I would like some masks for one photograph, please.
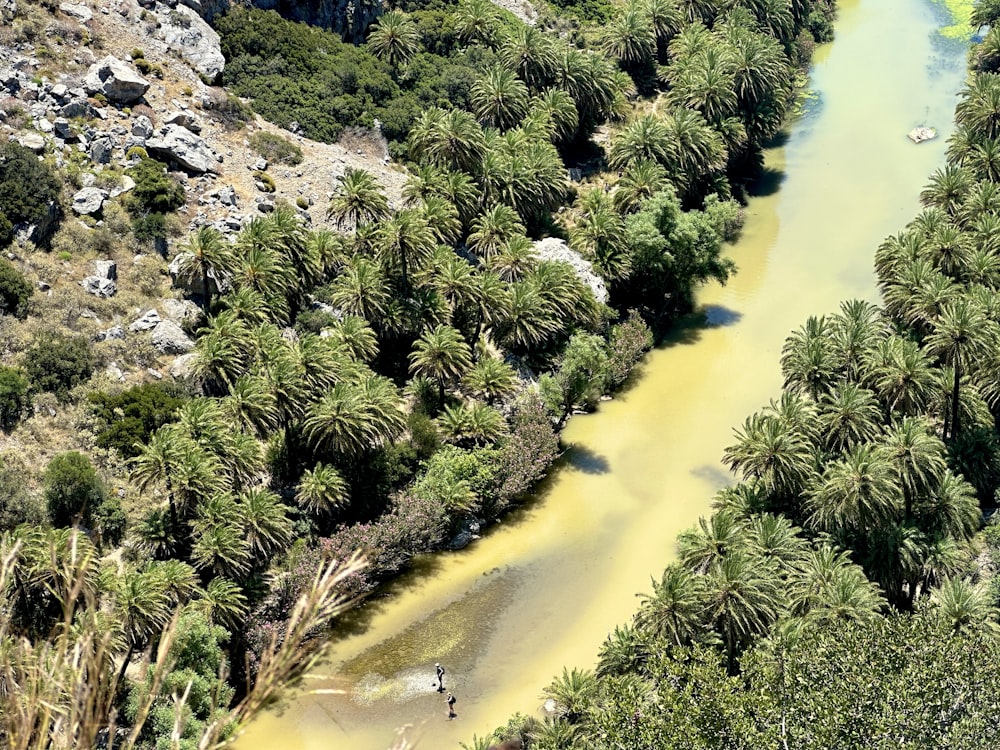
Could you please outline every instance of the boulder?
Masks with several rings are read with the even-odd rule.
[[[85,24],[91,21],[93,17],[92,11],[85,6],[72,3],[64,2],[59,5],[59,10],[63,13]]]
[[[123,175],[121,178],[121,184],[110,191],[110,197],[114,198],[135,188],[136,184],[133,178],[127,175]]]
[[[135,333],[154,329],[162,320],[157,310],[149,309],[127,327],[129,331]]]
[[[170,113],[165,117],[163,121],[165,125],[178,125],[187,129],[196,134],[200,134],[202,127],[201,123],[191,112],[183,110],[178,110]]]
[[[59,115],[64,118],[70,119],[79,118],[89,118],[94,116],[95,111],[86,98],[81,97],[72,99],[59,109]]]
[[[158,352],[165,354],[181,354],[191,351],[194,347],[194,341],[186,335],[178,324],[170,320],[163,320],[153,329],[151,340],[154,347]]]
[[[189,300],[181,300],[170,298],[166,298],[159,301],[159,307],[163,312],[166,319],[173,321],[184,328],[190,330],[199,323],[204,318],[203,311],[198,306]]]
[[[82,215],[88,215],[97,213],[101,210],[104,201],[108,196],[107,191],[94,187],[84,187],[73,195],[72,209],[75,214]]]
[[[111,160],[113,145],[113,141],[111,137],[105,134],[101,134],[90,141],[87,148],[87,152],[91,160],[96,164],[108,164]]]
[[[146,148],[152,154],[159,155],[177,163],[185,169],[194,173],[219,172],[214,154],[207,144],[201,137],[178,125],[169,125],[160,129],[157,137],[148,140]]]
[[[0,23],[7,24],[11,23],[17,15],[17,4],[16,0],[0,0]]]
[[[174,287],[179,289],[190,295],[201,295],[203,291],[201,279],[187,276],[182,278],[180,274],[181,266],[189,255],[182,252],[173,258],[168,267]],[[212,295],[223,294],[229,291],[231,287],[230,279],[224,275],[218,278],[212,269],[208,275]]]
[[[184,379],[191,376],[194,362],[197,358],[198,354],[194,352],[190,352],[176,357],[167,370],[173,379]]]
[[[144,115],[138,115],[134,120],[132,124],[131,131],[132,134],[141,138],[146,139],[150,138],[154,131],[152,123],[148,117]]]
[[[95,342],[99,342],[113,340],[123,340],[125,337],[125,331],[121,325],[116,325],[95,334],[91,339]]]
[[[237,204],[237,197],[234,189],[230,184],[216,191],[215,195],[222,204],[235,207]]]
[[[76,134],[72,131],[70,121],[64,118],[60,117],[53,120],[53,125],[54,131],[57,136],[65,141],[72,141],[76,139]]]
[[[45,145],[45,139],[40,133],[26,133],[18,137],[18,143],[22,146],[36,153],[40,153],[44,151]]]
[[[172,2],[177,7],[156,3],[155,12],[159,23],[155,34],[165,42],[170,50],[177,51],[186,62],[209,82],[215,82],[223,71],[225,59],[221,51],[219,35],[198,13],[191,9]]]
[[[92,95],[101,93],[111,101],[120,104],[128,104],[136,101],[142,97],[151,85],[131,67],[124,62],[113,56],[108,56],[91,65],[83,83],[85,90]]]
[[[117,265],[115,261],[111,260],[100,260],[95,262],[95,275],[101,278],[104,278],[112,280],[117,280]]]
[[[473,518],[469,518],[462,521],[458,530],[445,546],[450,550],[458,550],[468,546],[473,541],[480,538],[481,523],[479,519]]]
[[[534,243],[534,250],[541,260],[560,262],[570,265],[580,281],[590,288],[596,300],[602,304],[607,303],[609,295],[604,280],[594,272],[592,264],[575,251],[568,247],[564,240],[549,237]]]
[[[117,287],[115,281],[97,276],[88,276],[82,280],[81,284],[87,292],[101,298],[109,298],[115,295],[117,291]]]

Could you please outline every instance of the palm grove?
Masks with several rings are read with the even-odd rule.
[[[716,495],[714,514],[677,538],[678,561],[653,582],[633,620],[610,635],[601,649],[596,671],[568,669],[545,690],[558,709],[544,721],[518,715],[472,747],[486,747],[501,739],[522,740],[530,748],[984,747],[998,744],[993,697],[999,687],[994,666],[1000,650],[995,570],[1000,558],[1000,535],[994,522],[984,526],[984,510],[994,509],[1000,480],[997,428],[1000,405],[997,218],[1000,207],[996,161],[1000,59],[995,52],[999,34],[993,28],[970,55],[970,75],[955,112],[957,129],[948,144],[947,164],[932,175],[920,198],[923,210],[899,233],[886,239],[874,255],[883,306],[848,300],[836,314],[811,318],[787,339],[780,358],[785,381],[782,395],[737,428],[723,459],[741,481]],[[1000,20],[997,3],[980,3],[973,16],[975,27]]]
[[[86,455],[58,455],[45,472],[49,523],[21,524],[6,536],[3,670],[22,690],[5,693],[0,729],[11,747],[90,746],[114,736],[127,746],[193,747],[222,740],[304,664],[304,653],[345,598],[364,594],[419,552],[440,548],[466,518],[492,519],[527,494],[558,454],[557,430],[575,408],[592,408],[602,394],[620,385],[669,319],[689,309],[696,285],[734,272],[721,247],[739,230],[742,191],[795,100],[794,84],[816,41],[828,37],[833,7],[826,1],[642,0],[615,10],[605,29],[590,20],[610,10],[599,6],[568,20],[525,26],[484,0],[386,11],[360,46],[261,11],[236,9],[218,21],[229,63],[226,82],[276,119],[296,117],[310,135],[332,138],[344,127],[380,121],[408,175],[399,201],[391,203],[374,174],[347,169],[327,207],[328,228],[308,229],[289,205],[249,222],[233,239],[202,227],[173,249],[176,269],[208,316],[197,337],[190,383],[89,394],[97,444],[124,460],[146,510],[120,509]],[[800,509],[795,521],[813,517],[801,498],[825,462],[833,469],[865,449],[882,457],[879,397],[867,389],[868,345],[893,330],[874,310],[858,307],[835,324],[852,334],[850,370],[830,337],[828,378],[760,419],[797,426],[788,467],[758,479],[751,458],[732,457],[753,481],[727,499],[730,514],[706,527],[702,552],[695,536],[677,575],[693,592],[688,616],[665,615],[677,644],[708,641],[716,625],[733,670],[742,649],[779,611],[777,583],[768,583],[772,609],[749,617],[697,619],[725,551],[753,538],[775,550],[766,570],[791,576],[810,542],[783,517],[750,522],[751,510]],[[957,553],[976,525],[974,494],[947,469],[942,446],[928,434],[927,462],[914,469],[906,522],[929,540],[952,540]],[[533,239],[557,236],[590,262],[610,292],[605,302],[566,263],[540,258]],[[865,509],[850,523],[830,514],[830,550],[866,533],[868,516],[891,520],[891,512]],[[882,600],[853,563],[831,551],[833,569],[854,582],[875,612]],[[916,580],[906,568],[893,601],[938,582],[944,570]],[[761,573],[749,552],[725,567],[727,577]],[[975,413],[949,421],[954,437],[977,434]],[[927,507],[929,490],[952,493],[952,509]],[[815,421],[839,409],[838,430],[820,430]],[[921,437],[923,412],[913,409],[909,434]],[[941,358],[969,355],[924,354],[929,373]],[[587,173],[582,183],[567,180],[568,165]],[[573,711],[554,731],[575,732]],[[966,387],[960,404],[980,404]],[[359,548],[367,565],[351,562]]]

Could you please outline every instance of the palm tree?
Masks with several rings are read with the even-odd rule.
[[[780,580],[775,571],[759,558],[740,552],[735,552],[720,559],[709,572],[707,578],[707,618],[721,635],[727,656],[727,668],[731,674],[735,673],[737,656],[752,638],[764,634],[773,622],[777,620],[785,605],[780,586]]]
[[[598,678],[610,676],[619,676],[640,671],[649,658],[649,650],[646,645],[646,637],[638,632],[637,628],[630,625],[616,626],[614,631],[609,634],[599,649],[596,673]]]
[[[166,626],[170,616],[171,602],[161,579],[154,574],[129,571],[118,579],[118,584],[114,594],[114,607],[115,617],[120,628],[126,649],[118,676],[118,683],[123,684],[124,676],[133,654],[144,647],[160,631]]]
[[[656,40],[658,55],[662,57],[665,53],[668,43],[673,37],[684,25],[678,5],[674,0],[642,0],[641,5],[644,14],[648,19]]]
[[[827,544],[823,544],[808,551],[796,565],[796,571],[790,578],[789,595],[791,611],[794,615],[816,617],[812,612],[819,611],[819,620],[840,619],[864,619],[868,614],[878,611],[885,603],[874,585],[869,582],[861,568],[851,562],[848,551],[838,550]]]
[[[427,163],[453,171],[477,174],[480,170],[485,150],[485,139],[482,129],[472,114],[456,110],[446,111],[436,107],[421,113],[411,128],[408,141],[411,158],[420,163]]]
[[[232,578],[242,578],[251,568],[249,546],[243,537],[243,530],[238,522],[230,520],[225,522],[196,522],[193,526],[194,543],[192,548],[191,559],[196,568],[207,571],[213,575],[220,575]]]
[[[485,399],[488,404],[513,393],[517,386],[516,374],[511,366],[496,357],[486,356],[475,362],[463,378],[463,386],[474,396]]]
[[[969,369],[974,368],[997,343],[999,330],[996,323],[988,319],[979,306],[964,298],[945,304],[940,319],[934,322],[934,327],[926,343],[929,352],[953,367],[953,381],[950,417],[951,421],[950,432],[945,431],[952,440],[960,434],[961,424],[959,407],[960,383],[963,372],[963,365]]]
[[[460,378],[471,366],[471,351],[458,330],[446,325],[439,325],[432,329],[426,329],[415,343],[410,356],[410,370],[413,375],[431,378],[437,381],[439,389],[439,402],[443,405],[446,383]]]
[[[440,433],[446,442],[465,447],[476,447],[494,443],[508,432],[507,423],[500,412],[486,404],[475,402],[470,405],[462,404],[446,407],[437,422]]]
[[[287,514],[287,510],[275,493],[258,486],[247,491],[240,496],[238,506],[243,525],[244,537],[254,562],[260,567],[266,567],[268,560],[288,547],[293,537],[292,521]]]
[[[170,510],[166,508],[152,508],[137,525],[133,527],[135,540],[134,544],[137,551],[148,558],[155,560],[167,560],[177,555],[181,544],[182,530],[172,523]]]
[[[756,414],[746,420],[742,429],[738,429],[735,434],[737,442],[725,449],[723,461],[734,471],[746,478],[755,480],[775,498],[795,498],[803,491],[815,470],[816,460],[812,444],[800,434],[788,430],[786,425],[772,415]]]
[[[931,401],[936,387],[931,365],[923,351],[916,342],[895,335],[877,342],[874,350],[867,355],[865,382],[878,396],[887,414],[897,413],[907,417],[922,413]]]
[[[885,455],[895,469],[899,486],[902,490],[904,502],[904,520],[908,521],[912,518],[914,502],[938,487],[946,470],[945,449],[943,442],[934,435],[932,427],[924,418],[905,417],[888,429],[883,442]]]
[[[976,73],[962,91],[955,112],[956,124],[967,129],[977,142],[982,137],[991,138],[1000,138],[1000,83],[994,75],[987,73]]]
[[[474,83],[470,93],[474,112],[481,123],[502,130],[512,128],[523,119],[528,109],[528,89],[509,69],[498,66],[492,66]]]
[[[842,459],[829,463],[806,502],[806,509],[810,514],[808,522],[813,527],[833,533],[848,531],[861,533],[895,520],[902,515],[902,492],[895,469],[882,450],[871,444],[861,444],[849,448]]]
[[[930,489],[915,497],[913,505],[914,512],[921,527],[933,535],[963,542],[971,539],[982,523],[982,516],[975,490],[966,480],[945,468]]]
[[[636,70],[652,64],[656,51],[656,38],[650,17],[641,6],[635,3],[630,3],[616,13],[603,31],[602,46],[605,53],[619,61],[625,69]]]
[[[545,688],[544,694],[556,703],[556,714],[571,723],[575,723],[580,720],[597,695],[598,685],[595,675],[589,670],[568,669],[564,667],[561,677],[556,679]]]
[[[716,563],[745,545],[744,524],[731,515],[724,513],[715,513],[710,518],[700,517],[696,528],[684,531],[678,537],[677,543],[679,560],[683,566],[698,574],[704,574]]]
[[[358,382],[340,382],[319,401],[309,407],[303,425],[304,434],[313,445],[346,456],[355,456],[390,442],[398,436],[405,424],[398,391],[387,379],[369,374]]]
[[[638,210],[642,203],[658,192],[666,188],[669,184],[666,171],[662,165],[655,161],[648,159],[637,159],[629,162],[622,173],[613,196],[614,206],[621,214],[627,214]]]
[[[578,221],[570,229],[570,245],[588,257],[594,259],[602,277],[611,281],[627,278],[631,270],[631,257],[628,246],[624,222],[619,214],[609,205],[604,205],[596,210],[583,212]],[[578,207],[583,199],[582,195],[577,202]]]
[[[457,209],[448,199],[438,196],[428,196],[417,208],[419,218],[427,225],[436,241],[443,245],[451,245],[459,239],[462,228]]]
[[[682,192],[688,192],[694,184],[711,174],[723,170],[728,157],[725,145],[719,132],[712,128],[701,113],[691,109],[681,108],[674,110],[665,117],[662,123],[666,136],[667,150],[669,157],[666,165],[674,180]]]
[[[348,167],[342,176],[327,209],[327,218],[332,219],[338,227],[358,227],[382,220],[389,215],[388,203],[379,184],[373,175],[364,170]]]
[[[927,185],[921,193],[920,199],[923,206],[939,208],[952,217],[956,214],[965,200],[974,181],[973,176],[969,171],[953,164],[949,164],[933,172]]]
[[[499,16],[496,6],[488,0],[462,0],[457,7],[452,15],[455,32],[464,43],[479,43],[492,48],[496,44]]]
[[[694,573],[687,567],[671,563],[664,571],[659,581],[653,580],[653,590],[651,594],[640,594],[642,603],[635,617],[636,627],[645,640],[651,637],[660,639],[677,646],[689,645],[701,639],[707,626],[704,617],[707,593],[705,576]]]
[[[404,65],[420,50],[420,35],[413,21],[404,13],[398,10],[390,10],[381,16],[375,24],[368,36],[367,49],[376,57],[394,68]]]
[[[552,80],[556,67],[556,54],[555,47],[549,36],[536,27],[518,23],[506,33],[501,43],[499,52],[502,63],[528,85],[532,91],[541,91]]]
[[[672,163],[673,157],[670,135],[662,119],[651,113],[639,117],[631,122],[613,138],[608,153],[609,166],[617,170],[623,169],[632,162],[643,160],[655,162],[667,167]]]
[[[506,244],[514,238],[524,235],[525,227],[521,223],[517,214],[511,207],[503,204],[495,204],[484,211],[472,222],[472,231],[468,238],[468,246],[482,258],[489,259],[496,255]]]
[[[552,139],[557,143],[569,143],[575,137],[579,124],[579,116],[576,104],[568,93],[558,88],[548,88],[532,99],[530,103],[531,112],[535,113],[552,127]]]
[[[331,466],[320,463],[313,468],[304,472],[298,484],[296,494],[296,502],[298,506],[311,515],[320,516],[327,516],[331,515],[348,504],[350,499],[348,485],[336,469]]]
[[[873,393],[853,383],[842,383],[821,398],[819,417],[827,449],[838,454],[859,443],[872,441],[879,432],[881,417],[879,405]]]
[[[973,584],[969,579],[949,578],[931,593],[931,603],[933,615],[948,628],[956,633],[960,633],[983,629],[989,631],[996,631],[998,612],[986,587],[980,584]]]
[[[829,322],[825,317],[817,317],[810,316],[804,326],[790,335],[782,348],[781,365],[785,381],[784,388],[806,394],[818,402],[822,394],[829,391],[836,375],[837,364]]]
[[[371,259],[363,257],[355,257],[349,264],[344,273],[337,277],[331,285],[330,303],[348,315],[355,316],[377,325],[387,318],[391,300],[389,285],[380,265]]]
[[[278,416],[275,396],[270,390],[266,379],[258,375],[247,375],[238,379],[232,386],[229,393],[221,402],[228,423],[235,425],[240,429],[247,429],[260,436],[266,435],[269,431],[277,426]]]
[[[198,604],[201,611],[214,623],[221,625],[234,633],[234,628],[242,625],[248,610],[246,597],[238,585],[232,581],[220,576],[212,579],[206,587]]]
[[[182,247],[174,261],[178,280],[185,283],[196,281],[201,284],[201,297],[203,309],[208,311],[211,305],[213,286],[226,279],[233,269],[234,260],[231,246],[215,228],[206,225],[199,228]]]
[[[707,48],[681,66],[676,66],[679,72],[673,79],[668,99],[677,107],[685,107],[697,110],[702,113],[707,121],[713,123],[721,123],[738,111],[739,101],[736,93],[735,68],[735,61],[727,49],[713,46]]]
[[[801,561],[809,549],[809,544],[800,534],[800,529],[796,528],[788,518],[770,513],[760,513],[752,515],[744,528],[746,549],[752,554],[773,563],[782,575],[788,575]]]
[[[352,357],[363,362],[371,362],[378,355],[378,341],[375,333],[367,321],[362,317],[351,315],[347,315],[327,329],[326,333],[330,341],[348,351]]]
[[[399,268],[402,279],[404,295],[409,296],[412,291],[409,276],[409,270],[426,261],[433,253],[436,244],[431,229],[418,212],[410,208],[399,212],[382,222],[377,229],[375,241],[377,255],[386,268]]]

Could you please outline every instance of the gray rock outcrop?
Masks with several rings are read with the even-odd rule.
[[[151,339],[154,349],[163,354],[183,354],[191,351],[194,347],[194,341],[186,335],[178,324],[170,320],[163,320],[153,329]]]
[[[191,112],[184,110],[178,110],[167,114],[163,121],[164,125],[178,125],[187,129],[196,134],[200,134],[202,129],[201,123]]]
[[[148,140],[146,147],[151,154],[159,155],[177,163],[186,170],[194,173],[219,172],[215,155],[203,139],[185,128],[177,125],[168,125],[158,131],[157,137]]]
[[[545,238],[534,243],[534,250],[541,260],[560,262],[570,265],[580,281],[590,288],[596,300],[602,304],[606,304],[608,300],[608,292],[604,280],[594,272],[592,264],[577,252],[568,247],[564,240],[554,238]]]
[[[90,66],[83,83],[85,90],[92,95],[101,93],[111,101],[120,104],[128,104],[136,101],[142,97],[151,85],[132,68],[124,62],[113,56],[108,56]]]
[[[169,374],[175,379],[184,379],[190,377],[192,373],[193,365],[198,355],[194,351],[178,356],[170,365],[168,369]]]
[[[86,292],[101,298],[109,298],[115,295],[117,291],[117,286],[115,281],[97,276],[88,276],[82,280],[81,284]]]
[[[189,330],[200,323],[204,316],[202,310],[195,304],[189,300],[181,300],[170,298],[166,298],[159,301],[159,306],[166,318]]]
[[[41,153],[45,147],[45,139],[41,134],[28,132],[18,137],[18,143],[22,146],[36,153]]]
[[[71,17],[84,24],[89,23],[93,17],[93,13],[87,6],[72,3],[64,2],[59,5],[59,10],[63,13]]]
[[[196,12],[182,5],[172,8],[167,5],[156,3],[155,11],[159,24],[156,35],[167,44],[169,49],[179,52],[192,68],[211,83],[216,81],[223,70],[226,61],[221,51],[219,34]]]
[[[163,320],[156,309],[148,310],[130,324],[128,328],[129,331],[135,333],[154,329]]]
[[[75,214],[82,215],[88,215],[97,213],[101,210],[104,201],[108,195],[107,191],[94,187],[85,187],[73,195],[72,209]]]

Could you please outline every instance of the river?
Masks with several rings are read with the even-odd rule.
[[[635,612],[637,596],[673,557],[675,536],[709,511],[712,494],[731,479],[719,461],[736,425],[780,390],[779,356],[783,339],[810,314],[836,310],[840,300],[855,297],[876,300],[871,256],[883,237],[900,229],[916,212],[918,195],[929,174],[942,163],[965,63],[964,47],[942,43],[936,33],[943,20],[927,0],[843,0],[833,43],[817,49],[810,85],[817,95],[807,114],[793,124],[784,146],[769,151],[762,195],[749,202],[745,231],[730,253],[740,270],[727,286],[706,288],[699,296],[699,311],[647,358],[635,386],[591,415],[573,418],[563,436],[571,450],[535,500],[466,550],[421,559],[414,570],[389,587],[392,595],[373,601],[344,623],[324,662],[285,703],[256,721],[236,746],[242,750],[382,750],[394,745],[399,727],[417,748],[455,748],[505,722],[512,713],[539,711],[542,689],[566,666],[591,667],[605,635]],[[432,687],[435,661],[447,667],[446,685],[457,695],[458,720],[445,721],[446,705]],[[904,136],[913,126],[924,123],[938,127],[941,138],[915,147]]]

